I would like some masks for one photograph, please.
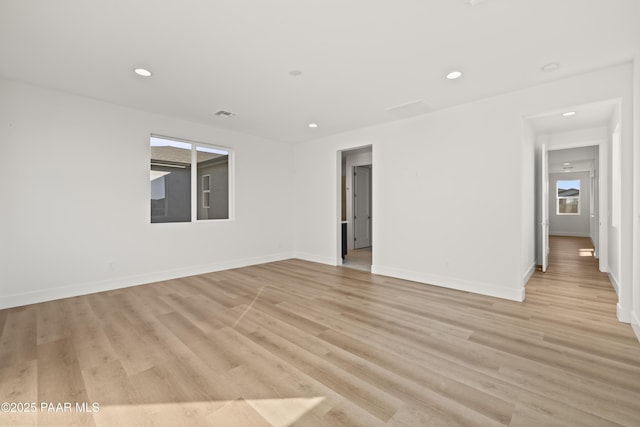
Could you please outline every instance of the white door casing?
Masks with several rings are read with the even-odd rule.
[[[540,206],[541,210],[540,215],[540,232],[541,264],[542,272],[546,272],[548,267],[549,243],[549,208],[548,204],[549,198],[548,158],[548,151],[545,143],[541,145],[541,173],[540,177],[541,181],[541,201]]]

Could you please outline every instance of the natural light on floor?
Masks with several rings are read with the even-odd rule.
[[[211,425],[221,426],[252,425],[270,425],[276,427],[286,427],[293,424],[314,408],[324,401],[325,397],[312,397],[308,398],[250,399],[242,399],[226,401],[201,401],[172,403],[161,403],[134,405],[102,405],[99,412],[93,415],[98,425],[116,425],[121,419],[157,422],[163,425],[178,425],[185,420],[186,416],[195,421],[194,425],[205,423]]]
[[[588,256],[592,257],[594,254],[594,249],[592,248],[588,248],[586,249],[579,249],[579,256],[584,257]]]

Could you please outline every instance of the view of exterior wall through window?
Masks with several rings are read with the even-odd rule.
[[[150,210],[152,223],[189,222],[196,220],[217,220],[230,218],[229,169],[230,150],[214,146],[152,135],[150,141]]]
[[[580,180],[558,180],[556,183],[557,211],[558,215],[580,215]]]

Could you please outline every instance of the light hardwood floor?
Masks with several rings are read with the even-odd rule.
[[[74,411],[17,413],[0,413],[0,425],[95,425],[336,426],[640,426],[640,345],[629,327],[615,319],[616,295],[604,274],[598,272],[594,258],[577,256],[580,249],[588,249],[588,239],[553,238],[549,273],[536,273],[526,287],[527,301],[518,303],[379,276],[360,271],[292,260],[186,278],[0,311],[0,402],[27,403],[73,403]],[[99,403],[99,413],[75,411],[76,402]]]

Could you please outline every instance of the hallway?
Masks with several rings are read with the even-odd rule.
[[[549,265],[546,273],[536,272],[527,286],[527,301],[531,295],[549,292],[558,292],[563,296],[577,299],[576,303],[584,308],[586,301],[599,302],[598,310],[605,310],[615,315],[617,296],[607,274],[599,271],[597,259],[593,257],[593,245],[589,238],[577,237],[550,236],[550,242]],[[538,280],[543,287],[531,286],[532,282],[537,284]]]
[[[603,365],[612,364],[637,372],[640,362],[638,358],[638,342],[630,326],[618,321],[616,315],[617,294],[610,281],[607,274],[599,271],[597,259],[593,257],[593,246],[589,238],[550,236],[549,268],[547,272],[536,271],[526,287],[526,303],[531,320],[544,317],[545,328],[544,341],[558,345],[566,351],[582,353],[590,358],[600,359]]]

